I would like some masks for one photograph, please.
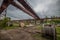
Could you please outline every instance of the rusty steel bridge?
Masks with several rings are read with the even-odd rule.
[[[18,8],[18,9],[22,10],[24,12],[27,14],[33,17],[34,19],[40,19],[38,15],[34,11],[28,4],[25,0],[17,0],[21,5],[17,4],[14,0],[3,0],[2,5],[0,6],[0,14],[2,14],[3,11],[6,9],[10,4]],[[22,5],[22,6],[21,6]]]

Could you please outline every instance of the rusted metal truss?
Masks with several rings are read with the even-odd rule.
[[[0,8],[0,14],[11,4],[12,5],[23,11],[31,16],[36,19],[40,19],[32,9],[24,0],[16,0],[21,3],[19,4],[22,4],[22,6],[17,4],[14,0],[3,0],[2,4]]]
[[[38,15],[34,12],[32,8],[29,6],[25,0],[18,0],[18,2],[22,4],[26,9],[32,13],[39,19]]]

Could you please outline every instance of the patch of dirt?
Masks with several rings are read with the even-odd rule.
[[[1,30],[0,35],[0,40],[33,40],[33,39],[30,33],[27,32],[22,29],[12,29],[10,30]]]
[[[34,36],[35,36],[36,33],[39,34],[40,34],[40,30],[38,30],[34,27],[28,27],[26,28],[18,28],[7,30],[1,30],[0,35],[0,40],[38,40],[35,38],[38,38],[38,36],[39,36],[39,39],[39,40],[41,40],[43,39],[40,39],[41,37],[38,35],[37,34],[37,37],[33,37]]]

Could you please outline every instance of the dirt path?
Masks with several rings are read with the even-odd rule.
[[[38,33],[38,32],[41,32],[37,30],[37,31],[35,27],[28,27],[28,28],[16,28],[16,29],[10,29],[10,30],[1,30],[1,33],[0,33],[0,40],[37,40],[37,39],[35,39],[35,37],[32,36],[37,33],[36,32]],[[41,38],[41,37],[40,38]],[[41,40],[41,39],[40,39]]]

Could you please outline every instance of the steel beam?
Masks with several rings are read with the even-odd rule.
[[[34,15],[23,7],[23,6],[18,5],[16,2],[12,2],[11,4],[21,10],[28,14],[36,19],[36,16]]]
[[[25,4],[22,4],[23,5],[23,7],[21,5],[18,5],[17,3],[14,2],[14,0],[3,0],[1,7],[0,7],[0,14],[11,4],[14,6],[25,12],[26,13],[35,18],[35,19],[40,18],[33,11],[30,11],[33,10],[29,7],[29,5],[27,5],[26,3]],[[26,1],[23,1],[23,3]],[[22,1],[22,0],[21,1]],[[22,2],[21,2],[22,3]],[[25,5],[26,4],[26,5]],[[29,9],[30,9],[30,10]]]
[[[32,8],[28,5],[26,1],[22,0],[18,0],[19,4],[20,3],[29,11],[39,19],[40,19],[38,15],[34,12]]]
[[[10,3],[9,4],[8,0],[4,0],[2,3],[1,7],[0,8],[0,14],[8,7]]]

